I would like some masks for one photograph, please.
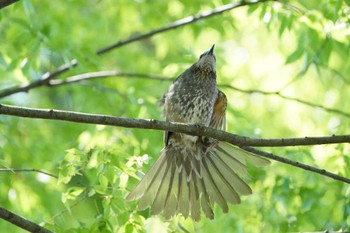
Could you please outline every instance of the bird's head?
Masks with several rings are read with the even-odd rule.
[[[214,52],[215,43],[211,48],[211,49],[203,53],[195,64],[199,69],[204,69],[210,71],[214,71],[215,73],[216,59],[215,55]]]

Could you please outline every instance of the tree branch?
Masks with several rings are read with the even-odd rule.
[[[129,128],[164,130],[189,134],[190,135],[207,136],[239,146],[273,147],[298,146],[343,143],[350,143],[350,135],[341,135],[325,137],[286,138],[278,139],[263,139],[246,137],[233,134],[224,131],[202,126],[180,123],[165,122],[152,119],[148,120],[144,119],[125,118],[113,116],[95,114],[91,114],[60,110],[32,108],[20,107],[0,104],[0,114],[31,118],[58,120],[82,123],[108,125]]]
[[[53,232],[45,228],[20,216],[4,208],[0,207],[0,218],[1,218],[21,228],[30,232],[37,233],[51,233]]]
[[[63,80],[51,80],[48,84],[48,86],[57,86],[74,83],[76,82],[80,82],[92,79],[97,79],[114,77],[118,77],[139,78],[145,78],[151,80],[166,81],[170,81],[174,80],[173,78],[169,78],[167,77],[154,74],[138,73],[118,72],[119,71],[109,70],[111,71],[106,70],[108,71],[104,71],[85,73],[69,77]]]
[[[346,77],[348,76],[343,75],[342,73],[338,71],[334,68],[330,67],[329,65],[324,63],[318,62],[318,66],[319,65],[326,70],[327,70],[339,77],[346,85],[350,85],[350,80]]]
[[[246,90],[235,87],[228,85],[224,84],[220,86],[227,88],[249,94],[257,93],[265,95],[275,95],[287,100],[294,101],[308,106],[320,108],[326,110],[324,111],[332,112],[337,114],[342,115],[346,117],[350,117],[350,113],[346,112],[336,109],[327,107],[317,104],[304,100],[297,98],[287,96],[283,94],[279,91],[275,91],[269,92],[270,91],[252,90]]]
[[[342,230],[338,231],[329,230],[325,230],[323,231],[314,231],[316,232],[312,231],[308,231],[306,232],[302,231],[298,231],[298,233],[350,233],[350,231],[340,231]]]
[[[0,93],[0,98],[2,98],[10,95],[16,93],[23,92],[27,92],[31,89],[42,86],[47,85],[50,81],[50,80],[67,71],[78,64],[77,60],[72,60],[71,62],[63,65],[53,72],[48,72],[42,75],[41,79],[22,85],[18,87],[10,88],[3,90]]]
[[[69,69],[68,63],[56,71],[50,74],[48,73],[44,75],[50,79],[45,78],[31,83],[25,84],[21,87],[6,89],[2,92],[0,92],[0,98],[16,93],[21,92],[28,92],[29,90],[43,86],[48,86],[53,87],[96,79],[117,77],[140,78],[151,80],[166,81],[172,81],[176,78],[167,77],[155,74],[139,73],[119,72],[114,70],[94,72],[85,73],[69,77],[65,79],[60,80],[52,79],[56,76]],[[350,117],[350,113],[346,112],[336,109],[327,107],[304,100],[297,98],[291,97],[284,95],[279,91],[271,91],[251,90],[243,89],[226,84],[218,84],[219,87],[227,88],[244,93],[250,94],[257,93],[265,95],[275,95],[287,100],[297,102],[308,106],[320,108],[325,110],[325,111],[334,113],[348,117]],[[78,63],[72,63],[71,66],[74,66]]]
[[[258,4],[270,1],[278,1],[276,0],[263,0],[259,1],[254,1],[250,2],[246,1],[242,1],[239,3],[233,3],[224,5],[211,10],[201,12],[201,13],[183,18],[176,21],[165,26],[151,31],[146,33],[135,36],[132,36],[127,39],[118,41],[116,43],[101,49],[97,51],[97,55],[103,54],[111,50],[125,45],[130,43],[148,38],[160,33],[168,31],[203,19],[208,18],[239,7]]]
[[[0,169],[0,172],[15,172],[13,173],[20,172],[35,172],[47,175],[52,177],[58,179],[58,176],[55,175],[41,170],[35,169],[15,169],[9,168],[7,169]]]
[[[152,120],[125,118],[94,114],[90,114],[67,111],[18,107],[0,104],[0,114],[17,116],[31,118],[35,118],[67,121],[74,122],[96,124],[134,128],[148,129],[165,130],[201,136],[206,136],[230,143],[238,146],[243,147],[247,150],[254,150],[255,153],[259,152],[260,155],[272,159],[304,169],[350,184],[350,179],[328,172],[322,169],[310,169],[311,166],[306,165],[283,158],[245,146],[260,146],[265,147],[309,145],[340,143],[350,143],[350,135],[346,135],[326,137],[321,137],[277,139],[257,139],[239,136],[223,131],[201,126],[179,123],[175,123]]]
[[[10,5],[19,1],[20,0],[0,0],[0,9],[4,8]]]
[[[350,179],[345,177],[343,177],[327,171],[325,169],[321,169],[308,165],[297,162],[289,159],[274,155],[274,154],[259,150],[256,149],[251,147],[243,147],[241,148],[245,150],[261,156],[267,158],[271,159],[287,164],[304,169],[305,170],[320,174],[326,176],[327,176],[336,180],[342,181],[342,182],[350,184]]]

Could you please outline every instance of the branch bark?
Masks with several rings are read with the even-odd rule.
[[[10,5],[19,1],[20,0],[0,0],[0,9],[4,8]]]
[[[18,107],[0,104],[0,114],[32,118],[69,121],[74,122],[106,125],[133,128],[164,130],[202,136],[207,136],[239,146],[246,150],[277,161],[317,173],[350,184],[350,179],[345,177],[340,176],[330,172],[287,159],[262,151],[250,147],[250,146],[271,147],[293,146],[308,145],[330,144],[337,143],[350,143],[350,135],[345,135],[325,137],[285,138],[287,139],[258,139],[245,137],[203,126],[166,122],[154,120],[139,119],[125,118],[94,114],[90,114],[67,111]]]
[[[108,125],[129,128],[164,130],[189,134],[190,135],[207,136],[239,146],[272,147],[299,146],[344,143],[350,143],[350,135],[336,135],[325,137],[286,138],[276,139],[263,139],[246,137],[233,134],[224,131],[202,126],[179,123],[165,122],[152,119],[143,119],[125,118],[113,116],[95,114],[91,114],[68,111],[49,109],[44,109],[21,107],[0,104],[0,114],[30,118],[34,118],[66,121],[82,123]]]
[[[24,218],[4,208],[0,207],[0,218],[1,218],[21,228],[30,232],[37,233],[51,233],[53,232],[43,227]]]

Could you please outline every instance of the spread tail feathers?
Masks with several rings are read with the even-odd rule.
[[[175,215],[181,213],[186,219],[189,215],[196,221],[200,220],[201,208],[206,216],[211,219],[214,217],[213,208],[215,202],[222,208],[224,212],[228,211],[227,201],[233,204],[240,204],[240,195],[248,195],[252,193],[251,189],[240,177],[248,178],[247,162],[258,167],[268,165],[270,161],[223,142],[220,142],[206,150],[203,146],[190,148],[178,147],[170,144],[162,150],[160,157],[158,159],[135,188],[125,199],[129,201],[140,199],[138,207],[138,210],[143,210],[150,206],[151,208],[151,214],[158,214],[162,212],[165,218],[168,219]]]

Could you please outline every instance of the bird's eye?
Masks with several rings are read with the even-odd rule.
[[[201,59],[204,55],[205,54],[201,54],[199,59]]]

